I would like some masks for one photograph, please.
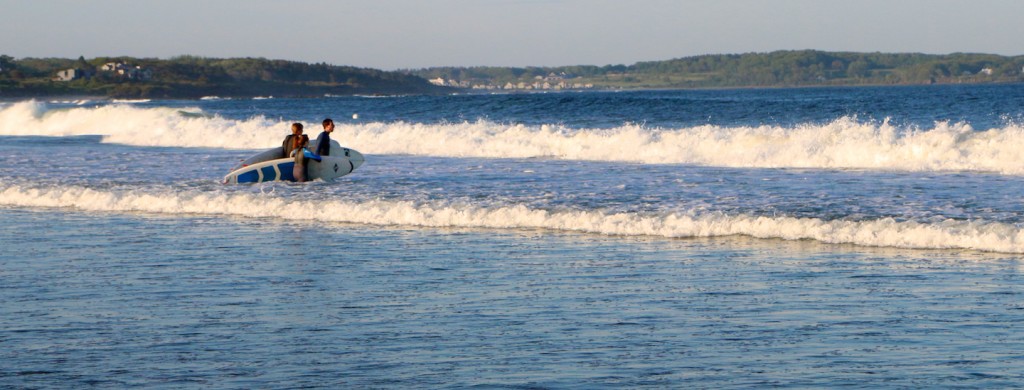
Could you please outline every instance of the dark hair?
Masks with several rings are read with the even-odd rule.
[[[324,118],[322,125],[325,127],[330,124],[334,122],[333,121],[331,118],[326,118],[325,120]]]
[[[293,123],[292,125],[292,129],[293,133],[297,132],[298,131],[302,131],[303,129],[303,125],[300,123]]]

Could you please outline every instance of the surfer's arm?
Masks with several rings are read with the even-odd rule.
[[[317,161],[321,161],[321,156],[312,152],[311,151],[307,149],[303,149],[303,152],[305,157],[313,159]]]

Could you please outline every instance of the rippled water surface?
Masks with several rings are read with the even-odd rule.
[[[375,387],[416,387],[477,386],[550,387],[653,386],[657,387],[872,386],[964,386],[1012,387],[1024,381],[1024,316],[1022,268],[1018,257],[968,252],[867,249],[810,242],[769,241],[740,238],[667,240],[521,231],[379,228],[349,225],[196,217],[171,218],[142,214],[99,215],[2,209],[1,241],[7,243],[0,258],[3,302],[0,306],[0,386],[58,386]]]

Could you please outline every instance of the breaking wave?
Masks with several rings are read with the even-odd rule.
[[[363,224],[367,225],[507,229],[535,229],[623,236],[652,236],[672,238],[731,236],[740,235],[766,239],[813,240],[825,243],[920,249],[965,249],[1009,253],[1024,253],[1024,229],[1011,224],[977,221],[948,220],[937,222],[898,221],[890,218],[860,221],[699,213],[671,212],[646,214],[605,212],[597,210],[545,210],[516,205],[500,207],[384,200],[352,202],[297,199],[293,197],[284,198],[262,193],[228,193],[167,190],[103,190],[74,186],[36,187],[14,184],[0,184],[0,205],[18,207],[64,208],[93,212],[141,212],[174,215],[207,215]]]
[[[710,125],[681,128],[654,128],[628,124],[608,129],[578,129],[557,125],[502,124],[484,120],[472,122],[434,124],[397,122],[354,124],[339,124],[334,136],[344,144],[368,154],[401,154],[447,157],[499,158],[542,158],[658,164],[685,164],[732,167],[770,168],[874,169],[908,171],[980,171],[1019,175],[1024,172],[1024,127],[1013,124],[986,130],[977,130],[965,123],[938,122],[930,129],[901,128],[884,121],[880,123],[864,123],[852,117],[841,117],[829,123],[792,126],[748,126],[726,127]],[[142,146],[191,147],[215,147],[235,149],[254,149],[274,147],[288,130],[289,122],[258,117],[238,120],[203,113],[200,109],[150,108],[119,104],[94,107],[51,109],[41,102],[21,102],[0,108],[0,135],[68,136],[103,135],[103,142]],[[310,124],[312,136],[317,133],[315,124]]]

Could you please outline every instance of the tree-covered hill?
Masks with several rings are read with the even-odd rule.
[[[15,59],[9,56],[0,56],[0,97],[76,95],[143,98],[156,97],[192,98],[204,96],[309,96],[365,94],[426,94],[451,93],[451,89],[436,86],[419,77],[399,72],[389,72],[371,69],[258,58],[239,58],[225,59],[184,56],[167,59],[120,57],[101,57],[92,59],[32,58]],[[67,81],[56,80],[58,73],[68,69],[77,69],[81,71],[80,77]],[[120,64],[117,69],[105,69],[106,64]]]
[[[511,68],[507,67],[441,67],[406,71],[427,79],[442,79],[449,83],[471,88],[503,88],[510,85],[532,90],[546,82],[553,87],[559,84],[573,86],[590,85],[594,88],[620,88],[624,89],[663,88],[777,87],[784,86],[887,85],[948,83],[1024,82],[1024,56],[1011,57],[987,54],[956,53],[945,55],[934,55],[915,53],[863,53],[804,50],[761,53],[703,55],[660,61],[641,62],[631,65],[544,67]]]
[[[541,67],[444,67],[389,72],[372,69],[259,58],[234,58],[226,59],[183,56],[167,59],[120,57],[101,57],[92,59],[32,58],[17,59],[0,54],[0,98],[66,95],[77,95],[140,98],[193,98],[213,95],[226,97],[265,96],[309,96],[365,94],[442,94],[464,89],[509,90],[564,89],[658,89],[869,85],[911,85],[915,84],[1024,82],[1024,56],[959,53],[940,55],[913,53],[863,53],[805,50],[761,53],[704,55],[626,65]],[[72,81],[57,81],[58,72],[79,68]],[[104,70],[108,64],[120,64],[124,69]],[[451,88],[431,84],[427,79],[442,82]]]

